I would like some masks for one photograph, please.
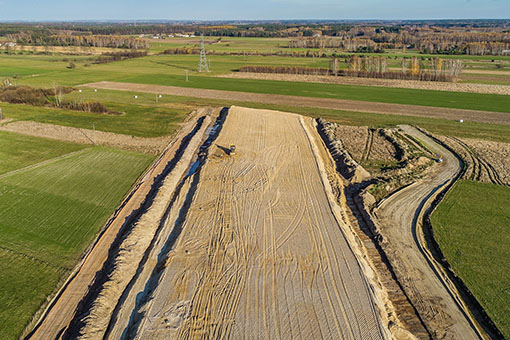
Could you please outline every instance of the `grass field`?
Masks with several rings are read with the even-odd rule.
[[[46,139],[32,137],[8,132],[0,131],[0,176],[10,171],[14,170],[34,164],[85,148],[87,146],[72,143],[68,143]]]
[[[0,268],[2,273],[0,281],[0,318],[10,327],[0,327],[0,339],[13,339],[17,337],[49,294],[56,288],[56,284],[73,268],[82,253],[90,243],[137,178],[153,159],[154,156],[100,147],[91,147],[68,157],[4,177],[0,179],[0,205],[2,209],[0,216]],[[21,309],[12,313],[12,308],[19,305]]]
[[[54,109],[34,107],[16,104],[2,104],[6,116],[10,118],[77,127],[91,129],[93,123],[97,130],[120,133],[144,137],[155,137],[172,133],[177,127],[186,113],[191,111],[198,106],[224,106],[233,105],[293,112],[313,117],[322,117],[331,121],[347,125],[365,125],[371,127],[387,127],[402,124],[418,125],[434,133],[459,137],[476,138],[510,143],[510,134],[507,126],[491,124],[468,122],[461,124],[455,121],[439,119],[357,112],[316,108],[276,105],[261,103],[217,100],[186,97],[164,96],[155,103],[155,95],[144,93],[135,93],[121,91],[101,90],[96,93],[91,89],[83,89],[82,93],[73,93],[67,96],[71,99],[97,100],[99,96],[109,107],[127,112],[122,116],[111,116]],[[134,99],[135,94],[139,97]]]
[[[510,112],[510,96],[482,94],[460,93],[424,90],[329,84],[308,83],[243,79],[228,79],[199,75],[191,71],[189,81],[185,80],[185,69],[196,70],[197,56],[153,56],[100,65],[93,65],[87,68],[81,67],[70,71],[63,66],[60,71],[47,72],[36,76],[26,76],[18,82],[38,86],[48,86],[48,84],[75,85],[104,80],[166,85],[247,92],[283,94],[312,97],[346,99],[380,102],[468,109],[504,112]],[[214,71],[209,75],[228,73],[246,64],[291,65],[309,65],[313,63],[311,58],[266,57],[252,56],[247,57],[239,56],[210,56],[211,66]],[[30,58],[30,56],[20,56],[24,58]],[[8,61],[4,61],[4,65],[8,65]],[[26,69],[24,73],[30,72]]]
[[[333,84],[307,83],[280,81],[243,79],[235,79],[204,77],[195,77],[186,82],[184,78],[179,76],[146,74],[147,75],[129,76],[118,80],[127,82],[178,86],[192,88],[212,89],[245,92],[290,95],[310,97],[342,99],[427,106],[505,112],[510,112],[510,96],[488,94],[466,93],[424,90],[376,87]]]
[[[460,181],[446,197],[432,216],[432,220],[435,236],[443,252],[456,274],[460,277],[484,308],[506,338],[510,338],[510,272],[509,268],[510,258],[510,199],[510,188],[498,185],[466,181]]]
[[[66,56],[42,56],[26,55],[1,56],[0,66],[4,76],[18,75],[17,83],[46,87],[54,84],[75,86],[80,84],[104,80],[167,85],[248,92],[282,94],[326,98],[346,99],[379,102],[469,109],[504,112],[510,112],[510,96],[482,94],[458,93],[438,91],[330,84],[323,84],[292,82],[217,78],[212,76],[231,72],[244,65],[294,65],[314,67],[328,67],[329,58],[307,58],[248,56],[209,56],[212,72],[206,76],[196,73],[198,55],[156,55],[106,64],[84,67],[84,63],[91,62],[86,58],[77,62],[78,68],[69,70]],[[506,78],[501,76],[482,77],[478,76],[471,79],[478,79],[482,82],[489,82],[494,78],[499,83]],[[252,44],[256,48],[262,48],[263,40],[244,39],[242,44]],[[190,70],[190,80],[186,81],[185,70]],[[277,44],[284,44],[280,40]]]
[[[157,137],[170,134],[174,132],[185,117],[194,108],[181,104],[177,104],[164,106],[144,105],[139,105],[120,102],[104,102],[109,109],[124,113],[121,115],[107,115],[43,107],[36,107],[28,105],[16,104],[6,104],[2,103],[4,113],[7,117],[18,120],[26,120],[89,129],[95,129],[107,132],[111,132],[142,137]]]

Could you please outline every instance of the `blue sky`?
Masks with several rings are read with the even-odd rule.
[[[464,18],[510,18],[510,0],[428,0],[424,1],[406,0],[243,0],[197,0],[193,1],[179,0],[65,0],[0,0],[0,20],[83,20],[106,19],[124,20],[145,19],[192,20],[225,20],[292,19],[423,19]]]

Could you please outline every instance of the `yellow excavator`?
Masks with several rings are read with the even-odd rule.
[[[236,150],[236,146],[234,144],[230,144],[229,151],[229,155],[234,155]]]

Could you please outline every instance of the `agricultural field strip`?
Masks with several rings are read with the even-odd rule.
[[[68,275],[91,240],[101,227],[138,175],[150,162],[151,156],[98,147],[86,149],[82,152],[73,152],[72,156],[60,158],[51,162],[44,162],[44,166],[30,167],[0,180],[0,205],[2,209],[0,216],[1,246],[10,250],[9,254],[17,254],[19,262],[31,266],[52,268],[52,274],[47,276],[11,270],[5,272],[3,291],[10,291],[8,295],[2,297],[0,312],[3,320],[11,325],[9,329],[0,329],[0,338],[7,339],[6,334],[13,334],[16,338],[20,336],[38,310],[45,307],[48,296],[56,291],[57,287]],[[43,153],[35,138],[28,138],[34,145],[27,155],[31,157],[53,155],[55,151],[74,150],[76,145],[39,140],[42,146],[50,145],[57,148],[51,153]],[[18,306],[24,313],[8,313],[14,306]],[[2,257],[0,264],[4,267],[10,267],[4,263],[7,257]],[[37,280],[33,280],[34,276],[38,276]]]
[[[510,115],[506,113],[434,107],[400,104],[395,104],[338,99],[269,94],[190,88],[160,85],[139,84],[102,81],[100,82],[80,85],[84,87],[147,93],[215,99],[232,100],[251,102],[262,102],[266,103],[332,109],[337,109],[361,112],[367,112],[398,115],[428,117],[456,120],[462,119],[467,121],[510,125]]]
[[[109,132],[45,123],[30,121],[16,121],[0,127],[0,131],[7,131],[32,136],[77,143],[91,145],[103,145],[111,147],[140,152],[157,154],[164,150],[171,138],[166,136],[152,138],[132,136]]]
[[[420,218],[433,197],[460,172],[460,164],[455,155],[416,129],[406,126],[400,126],[406,133],[426,143],[428,147],[436,153],[442,155],[444,162],[436,165],[433,173],[422,180],[418,181],[388,197],[379,204],[375,212],[381,229],[381,234],[385,239],[384,249],[395,271],[397,278],[429,330],[446,339],[477,339],[481,338],[455,287],[447,278],[440,267],[427,252],[422,235]]]
[[[151,188],[155,179],[163,172],[168,163],[174,156],[178,146],[183,137],[196,125],[196,114],[192,114],[191,117],[162,155],[145,174],[139,181],[107,227],[94,242],[94,245],[75,269],[75,273],[64,285],[44,312],[30,335],[28,339],[39,339],[44,340],[57,338],[63,329],[67,328],[74,316],[77,306],[85,295],[98,270],[102,267],[107,258],[109,249],[123,225],[130,217],[133,211],[140,208]]]
[[[188,338],[204,334],[219,338],[269,338],[380,339],[386,337],[370,286],[331,209],[311,144],[297,115],[236,107],[231,109],[216,145],[223,146],[235,143],[237,148],[236,155],[228,156],[220,147],[216,148],[198,175],[200,180],[180,235],[171,251],[155,290],[144,309],[143,318],[135,338],[139,339]]]
[[[89,150],[87,149],[89,148],[85,148],[80,150],[69,153],[50,159],[39,162],[22,168],[16,169],[6,173],[2,174],[0,174],[0,180],[13,175],[19,173],[32,169],[40,167],[45,165],[50,164],[59,160],[65,159],[84,152]]]
[[[70,269],[65,267],[61,266],[55,264],[38,258],[34,256],[23,253],[0,245],[0,249],[11,254],[19,257],[26,258],[34,262],[45,265],[51,267],[55,269],[60,273],[70,272]],[[0,260],[4,260],[1,258],[0,256]]]
[[[510,86],[506,85],[478,84],[461,83],[406,80],[383,79],[373,78],[338,77],[332,76],[310,75],[288,74],[263,73],[237,72],[229,74],[216,75],[220,78],[241,79],[274,80],[275,81],[287,81],[317,83],[328,83],[349,85],[362,86],[370,86],[430,90],[452,92],[481,93],[490,94],[510,95]]]
[[[510,211],[507,209],[510,203],[510,190],[503,186],[490,183],[481,183],[477,181],[460,180],[452,189],[431,216],[434,235],[444,255],[455,274],[459,276],[506,339],[510,337],[510,307],[508,303],[510,296],[510,273],[508,269],[510,236],[507,231],[510,218]]]

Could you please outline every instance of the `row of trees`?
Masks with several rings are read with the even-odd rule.
[[[409,59],[403,58],[400,72],[388,71],[387,63],[387,59],[383,57],[362,57],[355,55],[350,57],[347,71],[337,71],[332,67],[333,73],[339,73],[350,76],[395,79],[424,80],[427,81],[456,81],[462,70],[462,61],[450,59],[445,60],[438,58],[433,58],[428,60],[415,57]]]
[[[284,51],[280,50],[270,51],[260,51],[256,50],[240,51],[222,51],[208,50],[207,53],[209,55],[220,55],[243,56],[274,56],[297,57],[326,57],[326,54],[311,50],[301,51]],[[179,48],[168,49],[162,52],[162,54],[177,55],[200,55],[200,48],[193,48],[183,47]]]
[[[15,34],[11,34],[7,36],[8,39],[22,45],[51,46],[73,46],[96,47],[113,48],[136,49],[146,49],[150,47],[150,43],[148,40],[135,38],[126,36],[106,35],[83,35],[61,34],[55,35],[39,34],[35,34],[32,32],[22,32]]]
[[[424,60],[414,57],[410,59],[402,59],[402,67],[401,71],[388,71],[387,58],[381,57],[373,57],[352,55],[348,61],[348,69],[340,69],[340,61],[337,57],[331,60],[329,69],[323,68],[300,67],[286,66],[264,66],[258,65],[244,66],[239,69],[240,72],[269,73],[284,74],[313,75],[324,75],[358,77],[389,79],[415,80],[430,81],[456,81],[462,69],[462,64],[460,60],[446,60],[435,58],[428,60]]]
[[[301,67],[293,66],[279,66],[257,65],[253,65],[249,66],[244,66],[240,67],[239,72],[265,73],[282,74],[287,74],[310,75],[330,75],[331,73],[330,69],[324,68]]]
[[[6,77],[0,84],[0,101],[4,102],[20,104],[27,104],[35,106],[50,106],[64,109],[103,114],[119,114],[121,113],[109,110],[105,105],[100,102],[91,102],[79,100],[64,100],[63,96],[73,91],[74,89],[70,87],[55,86],[52,88],[34,88],[27,86],[12,86],[12,81]]]
[[[387,31],[373,27],[355,27],[350,30],[339,34],[335,37],[322,37],[301,38],[290,41],[287,47],[294,48],[314,48],[318,49],[331,48],[336,48],[348,51],[367,52],[382,50],[386,48],[414,48],[424,53],[443,54],[493,55],[510,54],[510,32],[506,31],[494,32],[466,32],[461,30],[443,29],[433,29],[424,27],[414,28],[401,28],[397,31]]]

